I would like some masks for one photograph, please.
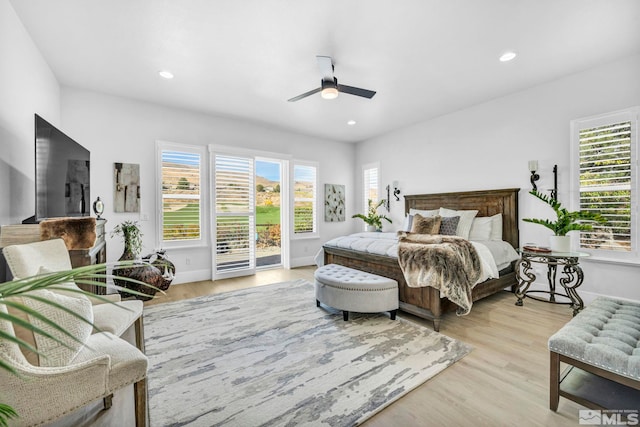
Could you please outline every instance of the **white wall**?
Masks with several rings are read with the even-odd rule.
[[[156,227],[154,211],[156,206],[155,157],[155,140],[197,145],[218,144],[293,155],[294,159],[319,161],[319,196],[322,200],[325,183],[345,184],[347,193],[347,215],[354,213],[353,202],[354,184],[355,145],[313,138],[281,131],[243,121],[197,113],[77,89],[62,87],[62,123],[70,135],[91,151],[91,190],[93,199],[99,195],[106,205],[104,216],[108,221],[107,230],[126,220],[140,220],[140,214],[113,213],[113,162],[140,163],[141,185],[141,213],[149,213],[149,221],[141,222],[144,235],[144,251],[151,251],[156,246]],[[197,280],[205,280],[211,278],[211,249],[201,248],[168,250],[168,254],[177,267],[176,283]],[[321,202],[319,222],[320,238],[296,240],[291,243],[292,266],[312,264],[314,255],[326,240],[352,231],[353,220],[337,223],[324,222]],[[118,238],[108,239],[108,260],[115,260],[122,254],[122,243]],[[186,257],[190,258],[190,266],[186,265]]]
[[[519,208],[520,218],[546,216],[552,214],[548,207],[527,194],[530,189],[528,160],[539,160],[541,178],[538,182],[538,189],[552,189],[552,166],[557,163],[559,171],[559,201],[569,203],[569,122],[574,119],[613,111],[640,104],[640,54],[517,93],[396,131],[358,144],[357,151],[357,169],[363,164],[380,161],[382,188],[394,180],[399,180],[403,194],[414,194],[485,189],[521,188]],[[596,293],[640,300],[640,287],[638,283],[640,267],[584,261],[582,265],[585,272],[585,280],[579,292],[589,301]],[[533,242],[545,245],[551,232],[540,226],[520,221],[520,243]],[[401,202],[392,202],[393,229],[402,225],[405,205]],[[356,178],[357,189],[361,188],[361,178]],[[356,208],[360,209],[360,201],[356,199]]]
[[[20,21],[8,0],[0,0],[0,225],[17,223],[35,214],[34,153],[34,112],[39,114],[54,125],[58,125],[60,120],[60,90],[56,78]]]

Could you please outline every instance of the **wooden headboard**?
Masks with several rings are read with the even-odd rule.
[[[518,211],[518,188],[511,189],[489,190],[413,195],[405,195],[405,214],[411,209],[430,210],[442,207],[459,210],[470,210],[475,209],[479,210],[477,217],[490,216],[501,213],[503,221],[503,240],[510,242],[515,249],[519,248]]]

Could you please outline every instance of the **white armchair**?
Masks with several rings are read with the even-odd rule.
[[[19,379],[14,376],[5,377],[6,372],[0,372],[0,399],[9,400],[5,402],[22,412],[27,411],[31,421],[28,425],[51,420],[51,413],[59,417],[96,399],[105,398],[105,408],[110,407],[110,395],[119,388],[134,382],[136,423],[138,427],[146,425],[146,358],[144,354],[144,344],[142,315],[143,303],[137,300],[121,301],[118,294],[105,296],[114,303],[106,303],[97,298],[90,298],[93,324],[98,328],[87,339],[86,345],[67,366],[46,367],[38,366],[38,360],[21,349],[6,342],[0,345],[1,357],[8,360],[25,378]],[[50,272],[68,270],[72,268],[67,248],[61,238],[7,247],[2,250],[8,266],[15,278],[22,278]],[[131,327],[135,328],[135,347],[119,338]],[[38,409],[43,407],[48,414],[45,420]],[[8,324],[1,327],[14,333],[12,325]],[[11,390],[11,399],[7,399],[5,390]],[[41,397],[56,408],[42,402]],[[64,286],[75,287],[71,282]],[[40,404],[33,405],[34,400]]]
[[[145,355],[132,345],[108,332],[103,332],[90,335],[78,353],[71,362],[63,366],[42,367],[33,365],[27,361],[17,344],[4,340],[0,340],[0,358],[18,372],[18,376],[0,368],[0,401],[14,408],[19,413],[19,418],[9,423],[13,426],[35,426],[45,424],[53,421],[99,399],[112,395],[114,391],[132,383],[143,381],[146,375],[148,361]],[[13,326],[9,321],[0,320],[0,329],[10,334],[15,334]],[[0,304],[0,312],[6,312],[6,307]]]

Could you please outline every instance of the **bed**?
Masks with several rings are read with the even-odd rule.
[[[396,257],[366,253],[355,250],[336,247],[325,244],[323,248],[324,254],[324,264],[338,264],[394,279],[398,281],[400,306],[401,310],[432,321],[435,331],[439,331],[442,315],[459,307],[441,295],[437,289],[430,287],[412,288],[408,286]],[[441,207],[458,210],[478,209],[477,217],[490,217],[497,214],[502,215],[502,240],[506,241],[516,250],[519,246],[518,217],[518,189],[500,189],[475,191],[412,195],[405,196],[405,213],[409,213],[410,209],[427,210],[439,209]],[[499,276],[477,284],[473,289],[472,296],[474,302],[509,287],[513,291],[517,282],[514,261],[499,271]]]

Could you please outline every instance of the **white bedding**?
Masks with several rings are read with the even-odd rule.
[[[398,246],[398,237],[396,232],[363,232],[335,238],[325,243],[326,245],[344,249],[356,250],[361,252],[397,258]],[[476,283],[480,283],[486,280],[499,277],[499,271],[507,266],[514,260],[518,259],[518,254],[508,242],[490,240],[492,241],[471,241],[479,255],[482,265],[482,275]],[[317,266],[323,265],[324,261],[324,253],[321,249],[315,258]]]

